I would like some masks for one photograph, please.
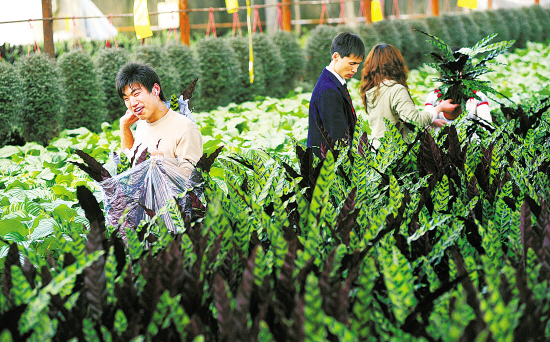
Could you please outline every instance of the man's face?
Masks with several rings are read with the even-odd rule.
[[[358,69],[360,63],[362,62],[363,58],[358,57],[353,54],[349,56],[345,57],[340,57],[339,53],[335,52],[333,55],[334,64],[334,68],[336,72],[342,77],[347,80],[354,76]]]
[[[126,106],[133,113],[141,120],[145,120],[150,123],[160,119],[158,118],[157,101],[155,93],[155,88],[153,88],[153,92],[149,92],[146,88],[141,85],[132,85],[125,88],[123,92],[123,99]]]

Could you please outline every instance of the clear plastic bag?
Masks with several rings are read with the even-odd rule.
[[[119,174],[106,179],[99,183],[103,193],[105,217],[108,225],[118,226],[119,222],[123,217],[121,228],[138,226],[141,221],[150,219],[151,215],[158,213],[160,209],[166,206],[171,199],[176,199],[179,207],[183,210],[183,215],[193,218],[196,214],[193,207],[203,198],[204,185],[202,175],[195,168],[190,175],[186,177],[176,158],[152,157],[139,164]],[[161,217],[170,232],[182,233],[184,228],[174,223],[169,213],[162,213]]]

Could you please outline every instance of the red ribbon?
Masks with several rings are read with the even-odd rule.
[[[242,33],[238,12],[233,12],[233,22],[232,33],[232,37],[235,37],[236,30],[238,27],[239,34],[242,38]]]
[[[214,37],[217,37],[215,24],[214,15],[214,8],[212,7],[210,7],[209,16],[209,21],[207,27],[206,37],[209,37],[210,31],[211,29],[212,31],[212,35],[213,33]]]
[[[31,31],[33,32],[34,40],[34,52],[38,51],[41,56],[41,54],[40,48],[37,42],[36,35],[33,28],[32,21],[34,21],[33,19],[29,19],[29,23]],[[28,46],[28,61],[30,58],[30,43]]]
[[[395,14],[398,19],[400,17],[400,13],[398,0],[394,0],[394,4],[392,12],[392,14],[396,13]],[[449,0],[445,0],[447,1]]]
[[[253,33],[257,32],[256,31],[256,26],[258,26],[260,30],[261,33],[263,33],[262,26],[259,13],[258,5],[255,5],[254,16]]]
[[[109,24],[113,25],[112,24],[112,19],[113,15],[111,14],[109,14],[108,21],[109,19]],[[116,49],[118,49],[118,43],[115,35],[113,38],[115,43]],[[108,39],[106,43],[106,47],[110,48],[111,46],[110,39]]]
[[[327,8],[326,4],[323,3],[322,5],[322,9],[320,19],[319,25],[321,25],[323,24],[323,20],[326,13],[327,22],[328,22],[329,16],[327,10]]]
[[[345,1],[343,0],[341,0],[340,5],[340,11],[339,22],[337,26],[342,25],[340,24],[344,23],[346,16]]]
[[[279,1],[278,3],[277,8],[277,17],[275,27],[275,31],[277,31],[280,27],[282,30],[282,5]]]
[[[81,52],[83,51],[79,37],[78,39],[76,33],[77,30],[76,21],[75,22],[76,17],[73,17],[73,40],[72,42],[70,51],[72,51],[73,46],[76,46],[75,42],[74,42],[76,37],[81,51]]]

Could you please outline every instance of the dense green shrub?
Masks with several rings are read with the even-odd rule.
[[[220,106],[224,106],[234,101],[235,90],[238,85],[239,70],[237,56],[229,44],[228,39],[212,37],[198,41],[196,47],[197,55],[202,57],[199,60],[199,68],[202,72],[201,82],[197,83],[200,90],[201,98],[196,102],[196,106],[202,111],[208,111]]]
[[[64,54],[59,58],[58,63],[62,74],[63,90],[64,90],[67,104],[61,124],[61,129],[72,129],[84,127],[97,132],[101,131],[101,123],[106,119],[102,91],[96,69],[90,55],[87,52],[75,51]]]
[[[492,27],[493,31],[490,33],[497,33],[496,41],[509,40],[515,40],[517,37],[517,32],[515,31],[515,27],[510,27],[505,16],[503,14],[501,10],[493,10],[485,12],[489,18],[489,22]]]
[[[521,24],[521,34],[526,36],[526,40],[534,42],[543,42],[543,31],[540,23],[537,19],[535,12],[541,11],[539,6],[530,6],[528,7],[523,7],[516,10],[517,15],[519,20]]]
[[[479,31],[479,35],[478,40],[483,38],[489,35],[494,33],[498,33],[498,35],[495,39],[495,41],[499,41],[503,40],[504,34],[499,33],[498,29],[494,27],[488,14],[488,11],[475,11],[471,13],[463,16],[464,27],[467,27],[466,20],[468,18],[475,23]]]
[[[358,33],[357,33],[363,42],[365,46],[366,54],[367,55],[374,46],[381,42],[380,38],[377,31],[374,27],[373,25],[360,25],[357,30]]]
[[[418,19],[413,19],[407,21],[413,33],[413,37],[415,42],[414,47],[417,49],[411,51],[411,58],[413,62],[411,63],[406,60],[407,65],[415,65],[419,66],[429,61],[426,55],[433,50],[433,46],[428,42],[428,37],[421,33],[416,31],[428,32],[429,28],[427,24],[424,20]]]
[[[458,15],[454,14],[445,14],[440,17],[440,19],[445,26],[449,35],[450,40],[447,43],[451,46],[461,47],[468,46],[468,36],[469,32],[466,32],[462,23]]]
[[[319,25],[310,32],[309,36],[306,40],[305,46],[306,62],[305,75],[307,80],[315,83],[322,71],[331,61],[331,56],[330,52],[332,40],[339,32],[337,27],[326,25]]]
[[[390,44],[394,46],[401,51],[403,44],[402,37],[396,26],[393,21],[383,20],[372,24],[377,32],[377,35],[381,42],[382,43]]]
[[[260,95],[279,97],[286,95],[283,86],[282,80],[285,67],[285,63],[277,46],[273,42],[268,34],[262,34],[253,34],[253,51],[254,61],[260,61],[263,67],[254,74],[256,74],[263,70],[265,83],[265,92]]]
[[[272,40],[280,52],[284,62],[285,68],[282,77],[283,91],[283,95],[294,89],[297,83],[302,77],[305,64],[305,59],[304,52],[295,34],[279,30],[272,36]]]
[[[20,76],[21,82],[21,88],[22,108],[19,120],[21,133],[26,142],[36,142],[46,145],[54,137],[59,133],[59,125],[63,117],[62,111],[65,107],[64,94],[62,89],[61,74],[58,66],[56,62],[45,54],[41,55],[35,54],[31,54],[28,59],[21,59],[15,64]]]
[[[515,48],[520,47],[525,47],[526,41],[522,35],[520,34],[521,26],[514,9],[499,9],[494,12],[496,14],[500,14],[501,21],[503,26],[504,26],[508,29],[509,35],[507,40],[515,40],[516,42],[514,46]],[[498,17],[494,20],[499,20]],[[494,21],[491,22],[494,24]]]
[[[265,94],[266,90],[265,79],[265,73],[263,69],[262,60],[254,58],[254,79],[253,83],[250,82],[249,67],[249,41],[247,37],[234,37],[229,39],[229,45],[234,51],[238,62],[239,72],[237,79],[238,79],[238,84],[235,88],[235,102],[240,103],[253,100],[256,95]]]
[[[421,63],[418,54],[419,49],[417,45],[416,34],[406,20],[394,20],[393,23],[395,27],[400,34],[402,41],[400,52],[401,52],[405,60],[406,64],[409,68],[414,68],[418,67]]]
[[[18,134],[17,129],[17,120],[20,113],[21,89],[20,80],[13,65],[5,62],[0,63],[0,147],[9,144],[13,142],[13,136]]]
[[[542,42],[546,41],[546,40],[550,39],[550,9],[545,9],[538,6],[532,6],[527,9],[529,9],[530,15],[533,19],[533,23],[537,23],[541,30]]]
[[[179,83],[176,84],[175,91],[174,93],[179,96],[183,90],[187,89],[189,85],[195,78],[199,77],[199,84],[201,81],[201,71],[199,68],[199,62],[192,49],[187,46],[180,43],[171,43],[166,48],[168,61],[172,66],[176,73],[176,78]],[[201,97],[198,91],[194,93],[193,100]]]
[[[112,123],[126,112],[126,107],[124,103],[120,98],[116,90],[115,81],[116,75],[122,66],[129,61],[130,53],[125,49],[121,48],[117,49],[112,48],[108,49],[101,49],[95,56],[95,63],[98,73],[100,85],[103,93],[105,112],[105,121]]]
[[[461,27],[465,35],[464,46],[468,46],[470,47],[476,44],[480,40],[486,36],[481,33],[479,27],[473,17],[469,14],[460,14],[454,16],[454,20],[461,22],[460,28]]]
[[[164,46],[148,45],[142,45],[137,48],[135,52],[135,59],[140,62],[146,63],[153,67],[160,78],[162,85],[162,90],[166,99],[169,100],[172,94],[179,94],[184,89],[178,89],[178,85],[180,84],[179,75],[169,61],[166,50]]]
[[[447,43],[451,42],[453,40],[452,39],[448,30],[445,22],[442,21],[440,17],[426,17],[425,20],[429,30],[427,33],[429,33],[438,37]]]

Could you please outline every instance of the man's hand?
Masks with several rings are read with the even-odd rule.
[[[150,155],[153,156],[160,157],[164,157],[164,156],[163,152],[157,149],[150,151]]]
[[[132,133],[130,129],[131,125],[139,120],[139,119],[131,110],[127,110],[124,116],[121,117],[120,122],[120,128],[121,146],[123,150],[132,148],[134,141]]]
[[[121,129],[128,128],[134,123],[138,121],[139,119],[132,111],[128,109],[125,114],[125,115],[121,117],[120,122],[120,127]]]

